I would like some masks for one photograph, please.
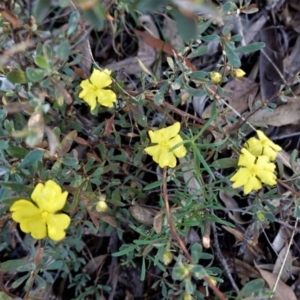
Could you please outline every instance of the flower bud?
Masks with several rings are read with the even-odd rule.
[[[221,82],[222,80],[222,75],[218,72],[213,71],[213,72],[210,73],[210,77],[212,82],[215,84],[217,84]]]
[[[101,200],[97,202],[96,206],[96,210],[99,212],[103,212],[107,211],[108,207],[105,201],[103,200]]]
[[[232,72],[233,77],[237,78],[238,79],[244,77],[244,76],[246,73],[241,69],[233,69]]]
[[[256,218],[260,221],[264,221],[266,217],[264,212],[260,210],[261,211],[257,211],[256,214]]]
[[[165,251],[163,254],[163,259],[162,257],[163,262],[165,265],[169,265],[171,262],[173,258],[173,254],[169,251]]]
[[[186,293],[184,293],[183,298],[183,300],[192,300],[193,299],[191,295]]]

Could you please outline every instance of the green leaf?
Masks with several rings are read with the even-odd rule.
[[[6,149],[6,152],[12,157],[20,159],[22,159],[30,152],[26,149],[21,147],[14,146],[12,147],[8,147],[10,148]]]
[[[44,45],[43,48],[43,54],[45,58],[45,59],[49,61],[53,59],[53,52],[52,48],[48,45]]]
[[[27,274],[19,278],[12,283],[12,287],[15,288],[17,288],[19,286],[29,277],[30,273],[27,273]]]
[[[137,9],[144,12],[146,11],[147,12],[159,9],[162,5],[166,4],[166,0],[145,0],[141,1],[137,1],[137,5],[136,9]]]
[[[236,48],[235,51],[236,52],[246,53],[250,53],[260,50],[265,47],[265,43],[261,42],[254,42],[254,43],[244,46]]]
[[[207,276],[207,272],[205,271],[205,267],[204,269],[201,265],[197,265],[192,268],[193,276],[198,279],[202,279],[203,277]]]
[[[6,189],[11,191],[18,192],[32,192],[32,188],[22,183],[12,182],[8,182],[0,181],[0,185]]]
[[[37,82],[41,81],[44,77],[46,77],[48,73],[47,70],[40,69],[36,68],[28,67],[26,69],[26,75],[29,81],[32,82]]]
[[[227,42],[225,45],[225,51],[229,62],[231,66],[235,68],[239,68],[241,65],[240,59],[239,58],[233,50],[228,44]]]
[[[262,279],[256,279],[246,283],[246,284],[239,293],[238,295],[238,299],[244,299],[244,298],[253,296],[254,294],[255,293],[263,289],[265,284],[264,280]]]
[[[161,187],[162,185],[162,180],[158,180],[145,186],[143,189],[145,191],[153,189],[157,187]]]
[[[36,149],[32,151],[31,151],[27,154],[19,165],[18,168],[20,169],[25,168],[33,165],[38,162],[37,161],[41,160],[44,154],[45,153],[41,150]]]
[[[41,68],[44,69],[49,69],[49,65],[48,62],[45,57],[38,55],[34,58],[34,60],[36,65]]]
[[[61,269],[64,263],[62,260],[55,260],[55,261],[47,266],[46,265],[46,270],[57,270]]]
[[[8,295],[3,292],[0,291],[0,300],[12,300],[14,299],[8,296]]]
[[[47,284],[46,282],[41,276],[37,275],[35,277],[36,283],[37,281],[38,288],[43,289],[45,288]]]
[[[19,84],[23,84],[27,83],[27,78],[25,72],[18,70],[14,70],[12,71],[8,72],[6,76],[9,81],[14,84],[19,83]]]
[[[2,271],[7,272],[8,272],[12,271],[17,270],[18,267],[25,266],[29,264],[30,263],[26,260],[19,259],[15,259],[13,260],[9,260],[5,262],[1,263],[1,267]]]
[[[188,54],[188,58],[192,58],[197,57],[204,55],[208,52],[208,46],[205,45],[200,47],[195,51],[193,52],[189,55]]]
[[[65,41],[57,47],[56,52],[57,56],[62,60],[67,60],[69,58],[70,52],[70,44],[66,41]]]
[[[103,27],[106,13],[104,8],[102,4],[99,1],[92,9],[88,10],[82,11],[83,17],[91,23],[91,24],[95,29],[99,30]]]
[[[226,168],[237,167],[237,159],[229,158],[224,158],[220,159],[213,161],[211,165],[209,165],[213,168],[219,168],[224,169]]]
[[[180,11],[175,10],[171,12],[171,13],[175,19],[176,23],[177,23],[178,31],[181,37],[184,41],[188,43],[191,39],[195,39],[197,37],[198,33],[197,26],[194,18],[189,18],[182,14]]]
[[[154,97],[154,101],[156,105],[162,105],[162,104],[164,101],[164,95],[168,87],[169,86],[167,82],[161,86],[159,90],[155,95]]]
[[[202,246],[198,243],[194,243],[191,247],[191,253],[193,264],[197,264],[199,260],[200,256],[202,252]]]
[[[131,252],[134,251],[137,246],[132,244],[128,244],[126,245],[123,247],[122,245],[122,248],[124,248],[119,251],[112,254],[113,257],[117,257],[122,256]]]
[[[211,20],[207,20],[209,21],[206,21],[198,26],[198,34],[200,35],[206,31],[210,25],[211,24]]]
[[[34,3],[33,10],[33,14],[38,24],[42,23],[45,19],[48,14],[52,11],[51,6],[51,1],[47,0],[36,0]]]
[[[29,263],[26,265],[17,267],[17,271],[20,272],[29,272],[35,270],[36,267],[34,263]]]

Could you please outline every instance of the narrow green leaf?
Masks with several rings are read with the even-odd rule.
[[[235,51],[236,52],[246,53],[250,53],[260,50],[265,47],[265,43],[261,42],[254,42],[254,43],[244,46],[236,48]]]
[[[117,257],[125,255],[133,251],[134,251],[137,246],[135,245],[129,244],[127,245],[122,249],[119,251],[112,254],[113,257]]]
[[[161,187],[162,184],[162,180],[158,180],[145,186],[143,189],[145,191],[153,189],[157,187]]]
[[[27,273],[27,274],[19,278],[12,283],[12,288],[16,288],[20,286],[25,280],[29,278],[30,273]]]
[[[7,272],[8,272],[12,271],[17,270],[18,267],[25,266],[29,264],[30,263],[26,260],[19,259],[15,259],[13,260],[9,260],[5,262],[1,263],[1,267],[2,271]]]
[[[0,186],[1,186],[8,190],[16,192],[31,192],[32,190],[32,188],[22,183],[12,182],[8,182],[0,181]]]

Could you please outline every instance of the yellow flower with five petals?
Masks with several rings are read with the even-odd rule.
[[[175,157],[180,158],[185,156],[187,152],[186,148],[182,145],[181,145],[170,151],[173,147],[183,141],[179,134],[180,128],[180,124],[181,123],[177,122],[172,125],[168,127],[154,131],[150,130],[149,135],[152,143],[156,144],[158,145],[150,146],[145,148],[145,152],[151,156],[152,156],[154,161],[159,164],[160,167],[163,168],[167,166],[173,168],[175,167],[177,162]]]
[[[244,186],[244,193],[247,194],[254,190],[259,190],[262,186],[262,182],[271,186],[276,184],[276,176],[274,173],[275,168],[275,164],[270,162],[268,156],[259,156],[257,157],[250,153],[247,149],[243,148],[241,151],[242,153],[240,156],[238,164],[241,167],[234,176],[229,179],[234,182],[232,186],[234,188]]]
[[[108,89],[104,89],[112,83],[112,80],[110,76],[111,71],[106,69],[101,71],[94,69],[90,79],[83,80],[80,85],[83,90],[79,93],[79,98],[81,98],[90,106],[92,110],[96,107],[97,102],[102,105],[106,107],[113,107],[114,103],[117,99],[116,94],[112,91]]]
[[[271,161],[275,160],[278,152],[282,150],[282,148],[269,139],[262,131],[258,130],[256,132],[259,138],[260,139],[258,139],[254,137],[250,138],[245,144],[245,148],[252,154],[256,156],[260,156],[262,155],[268,157],[270,161]]]
[[[18,200],[14,202],[10,209],[12,213],[12,219],[20,224],[21,230],[26,233],[31,233],[32,237],[36,239],[42,239],[47,236],[54,241],[59,241],[65,237],[65,229],[67,229],[70,224],[70,218],[68,215],[61,213],[56,214],[56,212],[62,209],[65,205],[68,193],[62,191],[60,186],[52,180],[48,180],[45,184],[39,183],[35,188],[31,196],[33,202],[23,199]]]

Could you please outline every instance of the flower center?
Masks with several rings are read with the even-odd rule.
[[[250,167],[249,170],[252,176],[256,176],[256,175],[258,171],[258,167],[255,165],[254,165]]]
[[[159,144],[159,146],[165,149],[165,150],[169,150],[170,148],[167,141],[160,141]]]
[[[49,213],[47,211],[43,211],[42,213],[42,217],[47,224],[47,221],[49,217]]]

